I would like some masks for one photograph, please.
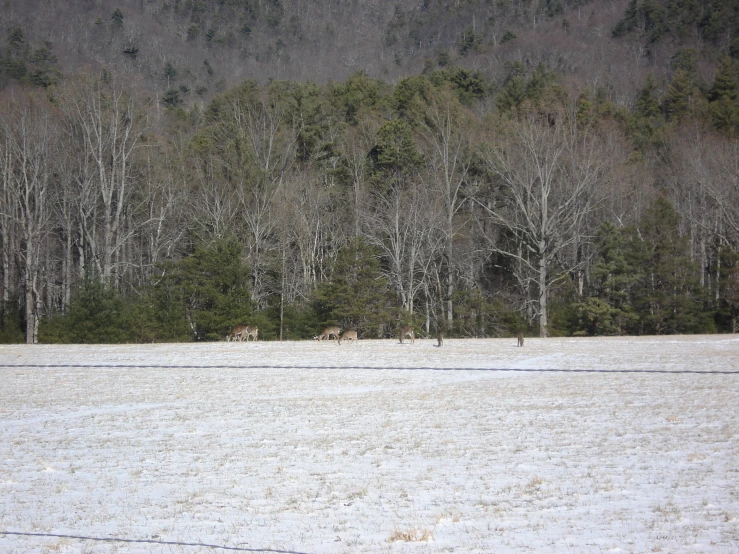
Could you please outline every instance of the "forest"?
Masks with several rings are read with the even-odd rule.
[[[279,340],[309,339],[327,324],[357,330],[360,338],[396,337],[399,326],[411,324],[422,337],[442,330],[450,337],[558,336],[739,332],[739,2],[629,0],[604,29],[575,19],[587,2],[522,2],[462,2],[473,13],[484,8],[495,14],[449,37],[443,50],[438,41],[411,61],[407,43],[439,24],[440,4],[429,2],[419,21],[395,9],[379,34],[384,49],[402,48],[407,58],[391,59],[395,71],[406,63],[405,73],[393,77],[370,63],[345,75],[314,80],[261,74],[193,92],[192,73],[164,63],[158,76],[111,63],[66,64],[53,43],[39,41],[15,23],[7,28],[0,55],[0,342],[59,343],[223,341],[234,324],[258,325],[260,338]],[[548,25],[563,37],[578,32],[615,52],[638,51],[637,70],[627,79],[611,75],[611,81],[587,78],[590,66],[566,70],[562,55],[537,59],[511,46]],[[284,32],[292,17],[282,22],[255,16],[280,2],[213,3],[252,14],[250,33]],[[102,24],[127,63],[140,54],[115,41],[128,16],[111,6]],[[207,40],[207,18],[200,13],[184,46]],[[214,55],[211,69],[222,72]]]

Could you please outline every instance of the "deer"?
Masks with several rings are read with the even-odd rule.
[[[242,336],[245,332],[248,326],[240,325],[232,327],[229,333],[226,337],[226,341],[237,340],[242,340]]]
[[[518,331],[517,340],[517,346],[519,347],[523,347],[524,345],[524,335],[522,330],[520,330]]]
[[[243,335],[242,333],[242,340],[244,340],[244,336],[248,343],[249,337],[249,336],[253,337],[255,341],[258,341],[258,327],[256,326],[245,326],[245,330]]]
[[[443,344],[443,331],[440,329],[438,329],[437,332],[437,339],[438,343],[434,346],[441,347]]]
[[[338,344],[340,344],[344,340],[348,341],[352,341],[356,344],[358,340],[357,331],[355,330],[348,330],[343,333],[343,334],[338,340]]]
[[[415,343],[414,342],[414,331],[412,326],[405,326],[400,328],[400,343],[402,344],[405,337],[409,335],[411,344]]]
[[[330,326],[325,328],[321,334],[313,337],[314,340],[325,340],[323,339],[331,340],[331,336],[333,335],[334,339],[339,339],[339,335],[342,329],[337,326]]]
[[[248,340],[250,335],[255,339],[253,340],[258,340],[258,328],[255,326],[238,325],[238,326],[233,326],[226,338],[227,341],[234,340],[242,341],[244,340]]]

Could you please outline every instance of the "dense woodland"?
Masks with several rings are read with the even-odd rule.
[[[399,325],[414,324],[417,333],[469,337],[506,336],[521,329],[534,336],[739,332],[739,1],[651,0],[604,2],[581,0],[486,0],[446,2],[299,2],[300,8],[275,0],[91,2],[5,2],[0,19],[0,336],[2,342],[127,342],[223,340],[232,324],[253,324],[265,339],[308,339],[328,323],[358,330],[360,338],[396,336]]]

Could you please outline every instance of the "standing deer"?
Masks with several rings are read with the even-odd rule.
[[[245,332],[248,326],[240,325],[232,327],[229,333],[226,337],[226,341],[237,340],[242,340],[242,336]]]
[[[253,337],[255,341],[258,341],[258,327],[256,326],[246,326],[245,329],[244,334],[242,334],[242,340],[249,340],[249,336]]]
[[[355,330],[348,330],[343,333],[343,335],[338,340],[338,344],[341,344],[342,340],[351,341],[352,341],[356,344],[358,340],[357,331]]]
[[[411,344],[415,343],[414,342],[414,331],[412,326],[404,326],[406,327],[401,327],[400,332],[400,343],[402,344],[405,337],[409,335]]]
[[[438,342],[436,346],[440,348],[443,344],[443,332],[440,328],[438,331],[437,329],[437,340]]]
[[[331,336],[333,335],[334,339],[339,339],[339,335],[341,331],[341,328],[337,326],[329,326],[331,327],[326,327],[320,335],[314,336],[314,340],[325,340],[323,339],[331,340]]]
[[[522,330],[520,330],[518,331],[517,340],[517,346],[519,347],[523,347],[524,345],[524,335]]]
[[[250,335],[255,339],[253,340],[258,340],[258,328],[255,326],[238,325],[233,327],[232,328],[226,338],[227,341],[234,340],[241,341],[246,340],[248,341]]]

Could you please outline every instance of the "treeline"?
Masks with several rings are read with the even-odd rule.
[[[232,324],[257,324],[264,338],[307,338],[328,322],[357,329],[362,338],[394,336],[398,325],[412,323],[428,333],[443,327],[450,336],[501,336],[522,328],[538,336],[719,332],[737,332],[739,308],[739,114],[736,59],[726,57],[710,83],[699,80],[691,50],[676,55],[672,77],[666,84],[649,79],[630,108],[613,104],[602,89],[567,92],[550,71],[511,64],[503,82],[490,82],[476,72],[448,67],[388,84],[360,73],[344,81],[325,84],[274,81],[266,84],[246,82],[219,95],[202,110],[167,107],[151,101],[111,71],[88,71],[42,90],[12,87],[0,92],[0,205],[2,340],[30,342],[94,342],[222,340]]]

